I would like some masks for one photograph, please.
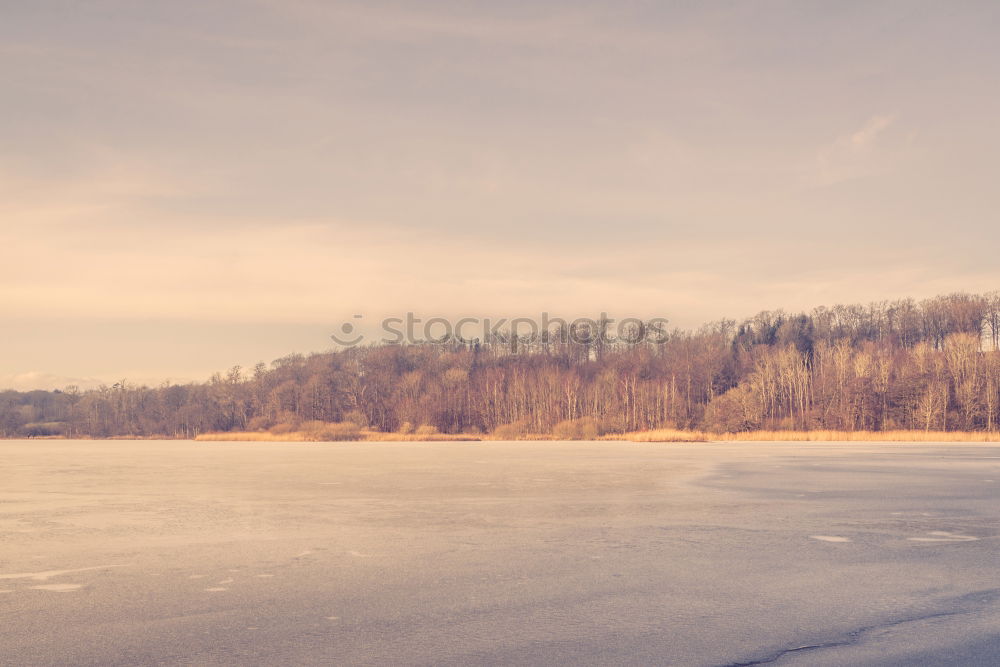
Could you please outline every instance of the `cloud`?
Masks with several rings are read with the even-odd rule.
[[[846,181],[869,176],[879,171],[882,157],[877,150],[880,139],[896,121],[896,114],[877,114],[872,116],[858,129],[843,134],[830,144],[820,150],[815,170],[811,170],[810,179],[814,185],[822,187],[833,185]]]
[[[877,115],[870,118],[863,127],[851,135],[849,141],[850,146],[856,151],[868,149],[877,139],[880,134],[895,122],[895,115]]]

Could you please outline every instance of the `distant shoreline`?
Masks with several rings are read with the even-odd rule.
[[[513,438],[494,435],[472,434],[405,434],[364,431],[358,437],[344,440],[375,442],[401,441],[406,442],[517,440],[530,441],[570,441],[589,440],[643,442],[751,442],[758,441],[846,442],[1000,442],[1000,432],[888,431],[884,432],[819,430],[813,431],[753,431],[734,433],[715,433],[700,431],[673,429],[656,430],[606,434],[593,438],[573,438],[559,437],[552,434],[524,434]],[[228,432],[199,434],[194,441],[325,441],[321,438],[313,438],[304,433],[292,433],[277,435],[266,432]]]
[[[813,431],[754,431],[735,433],[718,433],[673,429],[656,430],[606,434],[593,438],[563,438],[548,434],[526,434],[515,437],[504,437],[490,434],[398,433],[371,431],[363,431],[344,437],[331,438],[300,431],[277,434],[266,431],[239,431],[203,433],[191,438],[160,435],[146,436],[115,436],[106,438],[53,436],[39,436],[23,438],[1,438],[5,440],[182,440],[204,442],[470,442],[493,441],[552,441],[567,442],[584,440],[642,442],[681,442],[696,443],[719,442],[884,442],[977,443],[1000,442],[1000,432],[922,431],[888,431],[884,432],[819,430]]]

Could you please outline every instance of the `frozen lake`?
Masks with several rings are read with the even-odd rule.
[[[996,664],[1000,638],[1000,447],[992,445],[731,443],[702,445],[615,443],[229,443],[0,440],[0,665],[261,665],[510,664],[845,665]]]

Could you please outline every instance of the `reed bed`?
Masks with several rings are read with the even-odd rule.
[[[333,439],[311,432],[296,431],[276,434],[265,431],[261,432],[253,431],[235,431],[231,432],[219,432],[199,434],[193,439],[197,441],[232,442],[321,442],[344,441],[389,442],[469,441],[482,440],[480,436],[465,434],[444,434],[388,433],[368,431],[364,431],[350,437],[340,437]]]
[[[266,432],[260,432],[233,431],[229,432],[218,432],[204,433],[196,435],[194,441],[241,441],[264,442],[293,442],[316,441],[316,438],[301,432],[292,432],[277,434]]]
[[[692,431],[676,429],[656,429],[656,430],[632,432],[621,434],[609,434],[602,436],[600,440],[626,440],[636,442],[707,442],[717,438],[712,434],[700,431]]]
[[[712,433],[700,431],[688,431],[672,429],[660,429],[605,436],[604,439],[620,439],[638,442],[693,442],[726,441],[772,442],[778,441],[827,442],[1000,442],[1000,432],[934,431],[919,431],[901,430],[877,432],[873,431],[847,431],[825,430],[801,431],[754,431],[734,433]]]
[[[483,436],[471,434],[447,434],[439,433],[431,434],[380,432],[365,432],[361,440],[375,442],[426,442],[449,441],[478,441],[483,439]]]
[[[599,440],[622,440],[636,442],[833,442],[938,442],[942,443],[983,442],[1000,442],[1000,432],[928,431],[909,431],[903,430],[879,432],[822,430],[806,431],[754,431],[734,433],[714,433],[702,431],[674,429],[658,429],[654,430],[602,435]],[[315,431],[298,431],[275,433],[264,431],[242,431],[205,433],[194,437],[198,441],[297,442],[348,441],[379,442],[431,442],[454,441],[509,440],[555,441],[567,439],[550,434],[526,434],[513,438],[487,434],[399,433],[364,430],[353,434],[337,437],[329,437]]]

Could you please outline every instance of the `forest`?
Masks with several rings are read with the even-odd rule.
[[[674,330],[652,342],[603,344],[599,337],[499,336],[492,340],[366,346],[308,355],[291,355],[246,371],[237,366],[202,383],[148,387],[123,381],[83,392],[73,387],[52,391],[0,391],[0,436],[11,438],[44,436],[191,438],[205,433],[239,431],[288,432],[309,424],[352,424],[369,431],[520,435],[566,431],[567,424],[586,423],[599,434],[671,428],[727,433],[759,430],[924,431],[996,431],[1000,426],[1000,291],[983,295],[953,294],[928,299],[816,308],[809,313],[762,312],[741,322],[723,319],[693,331]]]

